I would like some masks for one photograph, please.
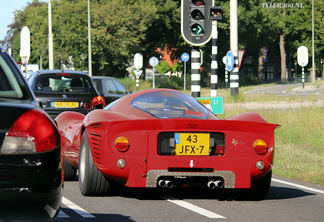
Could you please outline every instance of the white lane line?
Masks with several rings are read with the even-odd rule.
[[[220,215],[202,208],[194,205],[185,201],[181,200],[171,196],[160,193],[158,193],[154,192],[154,194],[168,201],[184,208],[190,210],[194,212],[202,215],[209,218],[219,218],[217,219],[227,218]]]
[[[311,188],[306,186],[300,185],[297,184],[284,181],[272,178],[272,181],[279,182],[277,183],[282,183],[288,185],[300,188],[306,190],[318,193],[324,194],[324,191],[317,189]]]
[[[64,196],[62,199],[62,203],[71,209],[84,218],[94,218],[96,217],[86,211],[82,208],[75,204],[71,201],[67,199]]]
[[[60,209],[58,216],[58,218],[68,218],[70,217],[66,214],[61,210]]]

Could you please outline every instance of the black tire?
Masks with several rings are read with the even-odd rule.
[[[272,175],[272,171],[271,171],[268,173],[263,177],[258,180],[252,182],[251,184],[251,188],[247,189],[238,189],[237,191],[239,195],[240,198],[247,199],[258,200],[263,199],[266,194],[267,194],[270,188],[271,181]]]
[[[64,180],[67,181],[74,181],[76,177],[76,173],[77,169],[72,167],[65,159],[63,156],[63,164],[64,176]]]
[[[82,135],[79,158],[79,186],[82,196],[94,196],[107,195],[110,189],[110,183],[108,179],[102,175],[100,171],[97,168],[93,160],[86,131]]]

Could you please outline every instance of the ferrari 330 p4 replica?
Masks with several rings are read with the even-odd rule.
[[[76,178],[76,171],[79,170],[79,182],[80,190],[83,195],[106,195],[115,181],[119,182],[128,187],[145,187],[149,188],[162,187],[181,187],[202,186],[212,188],[226,188],[239,189],[245,193],[257,198],[261,198],[268,193],[271,181],[274,147],[274,129],[280,125],[267,123],[263,117],[256,113],[243,113],[224,119],[220,119],[194,98],[186,93],[170,89],[151,89],[135,92],[115,101],[104,108],[91,111],[86,116],[76,112],[68,111],[61,114],[55,119],[61,135],[65,179],[70,180]]]

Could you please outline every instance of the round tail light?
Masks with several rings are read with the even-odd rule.
[[[118,137],[115,141],[115,146],[118,151],[123,152],[127,151],[129,147],[130,146],[129,141],[126,137],[120,136],[122,137]]]
[[[256,140],[253,144],[253,148],[256,153],[260,155],[263,155],[267,153],[268,149],[268,147],[265,141],[261,139]]]

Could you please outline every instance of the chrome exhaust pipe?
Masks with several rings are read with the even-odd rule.
[[[216,180],[218,181],[215,181],[216,187],[219,188],[223,188],[224,187],[224,183],[220,180]]]
[[[212,189],[219,188],[223,188],[224,186],[223,182],[219,180],[216,181],[212,180],[207,183],[208,188]]]
[[[165,182],[165,186],[168,188],[172,188],[173,186],[173,182],[172,182],[168,180],[166,181]]]
[[[159,179],[158,184],[160,187],[165,187],[166,185],[166,181],[162,180],[160,180]]]

